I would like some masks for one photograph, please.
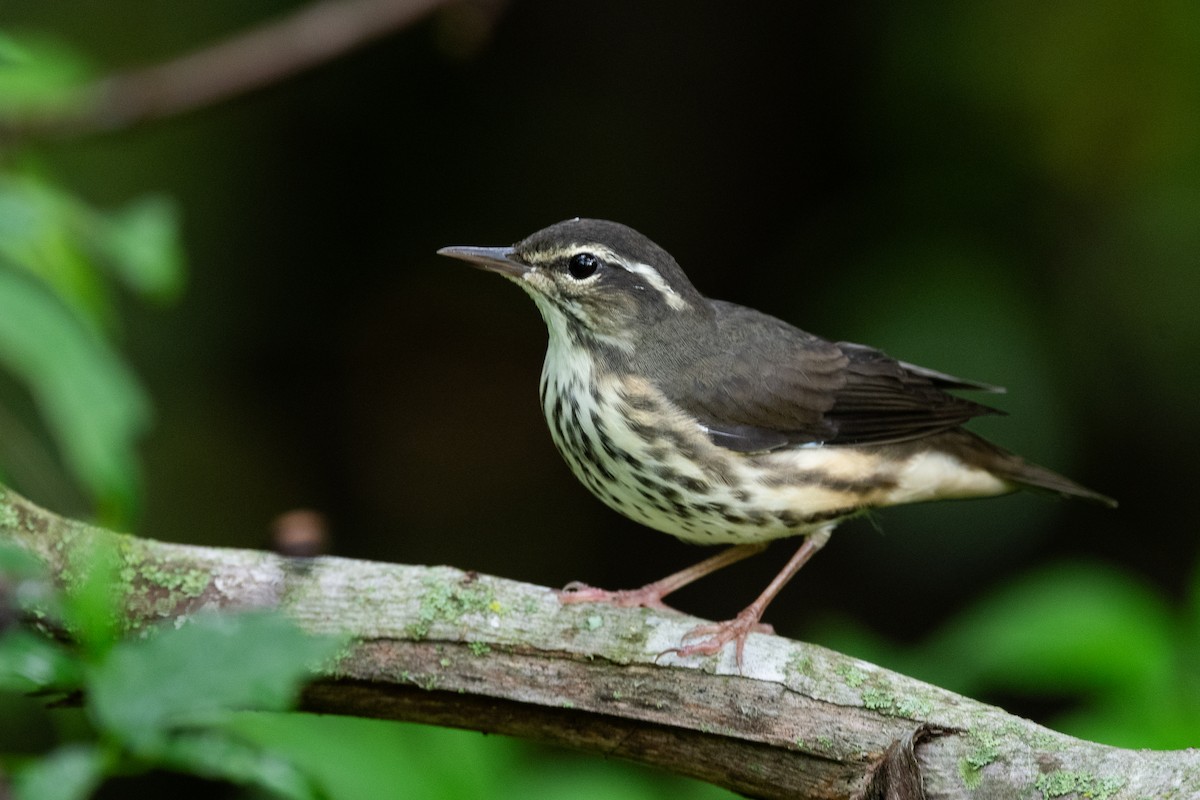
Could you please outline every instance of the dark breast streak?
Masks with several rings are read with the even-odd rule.
[[[631,376],[595,375],[593,364],[587,357],[562,359],[549,352],[541,383],[542,405],[553,440],[575,475],[592,493],[615,510],[643,524],[690,542],[709,544],[754,542],[807,534],[837,519],[857,513],[866,505],[864,491],[875,491],[877,485],[857,486],[813,468],[782,469],[784,465],[765,462],[762,455],[747,456],[712,445],[699,426],[643,380]]]

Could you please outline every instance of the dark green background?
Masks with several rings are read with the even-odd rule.
[[[535,393],[546,334],[532,304],[512,285],[433,255],[444,244],[506,244],[566,216],[598,216],[631,224],[673,252],[703,293],[757,307],[831,338],[867,342],[903,359],[1010,388],[995,404],[1012,413],[971,427],[1122,502],[1118,511],[1030,495],[889,510],[843,527],[766,615],[782,634],[801,637],[844,615],[899,642],[920,639],[972,599],[1041,563],[1072,558],[1112,563],[1177,599],[1193,577],[1200,347],[1200,6],[1184,1],[885,5],[512,2],[483,39],[472,37],[473,7],[453,9],[337,61],[231,102],[131,131],[45,144],[36,151],[46,169],[100,207],[119,204],[153,189],[174,195],[183,210],[191,276],[182,301],[162,310],[128,302],[122,344],[155,399],[157,422],[144,447],[145,503],[137,533],[184,542],[259,547],[278,512],[312,506],[329,516],[337,554],[401,562],[443,563],[555,586],[577,579],[609,587],[636,586],[708,554],[615,516],[576,483],[553,450]],[[89,53],[104,71],[144,66],[233,33],[297,5],[216,0],[9,0],[0,11],[0,27],[52,31]],[[747,604],[782,563],[792,545],[782,542],[765,555],[679,594],[678,606],[723,619]],[[56,510],[87,513],[78,496],[51,478],[17,488]]]

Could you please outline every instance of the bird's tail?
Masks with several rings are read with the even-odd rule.
[[[1025,488],[1053,493],[1065,497],[1076,497],[1098,503],[1114,509],[1118,504],[1115,499],[1089,489],[1053,471],[1030,462],[970,432],[960,429],[954,432],[970,437],[970,449],[986,456],[988,470],[997,476]]]

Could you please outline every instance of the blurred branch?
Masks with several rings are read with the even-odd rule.
[[[121,556],[127,623],[137,625],[182,618],[201,609],[279,608],[313,632],[351,633],[358,642],[338,664],[306,689],[301,704],[308,710],[448,725],[525,737],[650,764],[757,797],[859,798],[1090,797],[1120,800],[1147,797],[1194,797],[1200,793],[1200,751],[1132,751],[1076,740],[975,701],[817,646],[773,636],[752,635],[746,649],[746,669],[739,675],[731,655],[686,661],[658,654],[675,644],[696,620],[644,610],[560,604],[549,589],[448,568],[381,564],[336,558],[290,559],[263,552],[177,545],[125,536],[60,518],[0,488],[0,540],[11,540],[37,554],[61,577],[73,550],[107,540]]]
[[[441,6],[451,4],[450,0],[323,0],[212,45],[164,63],[100,79],[80,90],[80,102],[74,111],[21,124],[23,134],[37,131],[74,134],[124,128],[143,122],[176,115],[211,105],[275,82],[336,57],[415,22]],[[486,16],[494,18],[500,7],[495,3],[485,3]]]

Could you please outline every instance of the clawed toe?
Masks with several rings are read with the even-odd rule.
[[[671,653],[683,658],[698,655],[716,655],[730,642],[735,642],[736,663],[740,672],[742,668],[745,643],[751,633],[774,634],[772,626],[759,622],[756,614],[744,612],[735,618],[724,622],[706,624],[695,627],[683,635],[681,646],[663,651],[659,656]],[[687,644],[688,640],[702,638],[702,641]]]
[[[725,644],[736,636],[744,637],[751,633],[757,633],[769,635],[774,635],[774,628],[769,624],[755,622],[745,625],[736,619],[721,623],[713,623],[697,626],[686,633],[681,638],[685,641],[696,638],[707,636],[711,639],[723,639]]]
[[[738,671],[742,668],[745,644],[750,633],[774,634],[772,626],[759,622],[766,603],[761,598],[731,620],[696,626],[682,636],[680,646],[662,651],[658,657],[671,653],[682,658],[699,655],[715,655],[731,642],[735,643]],[[555,593],[562,604],[597,603],[625,607],[644,607],[676,613],[680,613],[663,603],[662,598],[674,588],[671,581],[661,581],[633,590],[610,591],[596,588],[576,580]]]
[[[620,590],[612,591],[596,588],[581,582],[576,581],[568,584],[556,593],[561,604],[600,603],[623,607],[643,607],[679,613],[662,601],[663,594],[651,586],[633,590]]]
[[[573,581],[555,593],[562,604],[571,604],[593,602],[613,602],[612,597],[615,593],[600,589],[578,581]]]

